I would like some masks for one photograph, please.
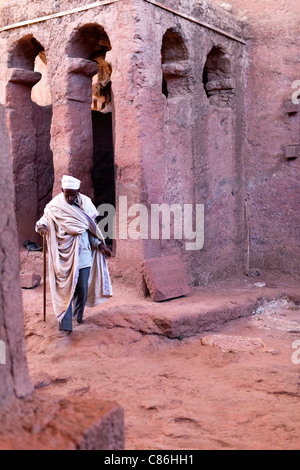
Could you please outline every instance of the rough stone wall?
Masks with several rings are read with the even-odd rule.
[[[250,267],[259,269],[264,272],[271,271],[299,276],[299,262],[300,248],[298,243],[300,222],[299,209],[300,184],[299,179],[299,156],[295,150],[300,143],[300,106],[291,105],[292,95],[296,98],[298,88],[300,96],[300,86],[295,83],[300,80],[300,49],[299,4],[298,0],[250,0],[246,2],[239,0],[226,1],[228,7],[248,25],[247,46],[247,59],[245,70],[245,129],[242,152],[245,182],[245,196],[249,201],[249,220],[251,237],[250,258]]]
[[[13,202],[14,198],[14,193],[10,160],[9,140],[5,123],[5,110],[2,99],[4,94],[0,93],[0,135],[1,141],[0,164],[0,247],[0,335],[1,347],[0,376],[0,406],[13,397],[23,397],[32,391],[32,386],[28,374],[25,352],[21,291],[19,279],[19,258],[16,226]]]
[[[180,240],[149,240],[144,243],[144,258],[169,254],[180,254],[186,263],[191,284],[196,285],[205,283],[242,268],[243,248],[243,214],[240,154],[243,113],[243,45],[224,36],[145,2],[140,2],[140,17],[145,18],[138,31],[141,45],[138,57],[138,67],[133,78],[141,98],[142,107],[141,138],[143,165],[143,204],[192,204],[195,213],[195,204],[205,204],[204,248],[200,250],[186,251],[187,237]],[[164,2],[165,5],[192,16],[200,21],[208,22],[242,38],[241,26],[232,15],[223,12],[222,18],[218,9],[197,2],[197,6],[191,2]],[[210,96],[207,96],[203,80],[204,69],[210,52],[215,46],[219,52],[223,66],[227,62],[228,76],[220,70],[215,71],[221,75],[209,76]],[[167,83],[168,93],[162,93],[162,76]]]

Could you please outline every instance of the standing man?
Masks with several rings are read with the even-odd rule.
[[[73,315],[78,325],[82,322],[85,305],[92,307],[97,305],[112,296],[112,288],[105,257],[111,256],[111,251],[107,248],[102,234],[95,222],[98,213],[90,198],[80,193],[80,180],[64,174],[62,181],[62,193],[53,198],[51,202],[46,205],[43,216],[36,224],[36,231],[41,235],[47,235],[47,241],[49,261],[49,281],[55,315],[59,322],[59,329],[62,335],[69,335],[72,331],[72,319]]]

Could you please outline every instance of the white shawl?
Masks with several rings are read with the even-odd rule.
[[[59,321],[62,320],[73,297],[79,275],[78,260],[81,247],[80,244],[82,234],[88,229],[94,237],[104,242],[103,235],[93,220],[97,214],[95,207],[89,197],[79,194],[78,197],[78,202],[81,208],[68,204],[62,192],[57,196],[46,206],[44,214],[46,218],[48,227],[47,243],[49,256],[49,280],[54,310],[56,316]],[[108,298],[112,296],[112,288],[106,261],[105,257],[101,254],[100,250],[94,247],[91,242],[92,256],[92,265],[89,278],[87,304],[88,307],[93,307],[101,303]]]

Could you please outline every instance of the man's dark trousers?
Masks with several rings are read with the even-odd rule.
[[[66,313],[63,319],[59,324],[59,330],[72,331],[72,317],[74,317],[77,323],[81,323],[83,318],[84,309],[86,304],[88,291],[88,281],[91,267],[87,267],[79,270],[79,274],[78,279],[73,298],[71,301]]]

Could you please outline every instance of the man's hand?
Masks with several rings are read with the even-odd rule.
[[[46,235],[47,235],[48,231],[47,227],[44,225],[40,225],[42,226],[38,227],[38,233],[43,236]]]
[[[106,257],[111,257],[112,255],[112,253],[110,249],[106,247],[102,242],[99,246],[100,252]]]

